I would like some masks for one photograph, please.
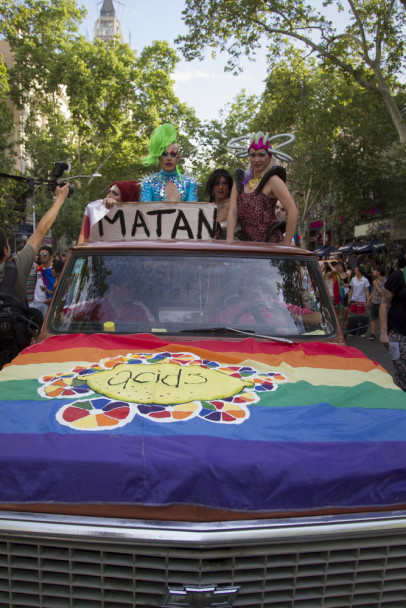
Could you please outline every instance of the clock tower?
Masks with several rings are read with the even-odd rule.
[[[100,12],[100,16],[95,23],[94,34],[94,39],[99,38],[104,41],[107,41],[118,35],[122,41],[123,38],[121,25],[116,16],[113,0],[104,0]]]

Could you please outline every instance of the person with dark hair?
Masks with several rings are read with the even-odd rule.
[[[61,273],[64,266],[64,262],[62,259],[58,259],[53,261],[53,263],[52,267],[55,277],[55,283],[60,278]],[[55,286],[55,284],[54,283],[54,288]]]
[[[37,269],[37,277],[33,300],[30,304],[31,307],[36,308],[41,311],[44,317],[47,311],[47,306],[46,302],[47,298],[47,290],[52,292],[53,286],[55,280],[52,272],[53,252],[52,248],[46,245],[42,245],[39,252],[40,260],[40,265]]]
[[[59,281],[60,277],[64,264],[63,260],[54,259],[52,265],[52,274],[54,278],[53,288],[49,289],[46,287],[45,292],[47,296],[45,303],[48,307],[49,305],[56,288]]]
[[[205,193],[208,197],[210,202],[214,202],[217,207],[217,221],[219,226],[217,238],[221,238],[222,234],[226,227],[226,223],[230,202],[230,195],[233,184],[233,180],[230,174],[224,169],[220,168],[213,171],[208,178],[205,189]]]
[[[339,258],[336,262],[335,269],[340,279],[341,284],[340,297],[340,311],[342,320],[345,327],[348,321],[349,309],[349,304],[348,297],[350,282],[350,277],[346,268],[346,264],[343,260]]]
[[[329,293],[330,298],[334,307],[338,307],[340,301],[336,286],[337,279],[337,275],[336,262],[328,260],[322,262],[321,270],[326,283],[327,289]]]
[[[369,296],[369,287],[370,285],[368,279],[363,274],[361,267],[357,265],[354,270],[354,277],[351,279],[348,299],[350,303],[350,313],[359,314],[364,314],[366,309],[366,303]]]
[[[140,200],[144,202],[148,201],[189,202],[193,202],[197,201],[197,184],[195,179],[190,176],[181,174],[178,166],[180,159],[180,150],[177,141],[177,136],[175,128],[170,124],[166,123],[157,128],[152,132],[149,143],[149,154],[141,162],[146,166],[151,166],[155,165],[159,162],[161,169],[158,173],[146,177],[142,180]]]
[[[288,161],[292,160],[290,156],[280,151],[281,147],[294,140],[294,135],[288,134],[289,140],[273,147],[271,143],[278,135],[271,137],[267,133],[259,132],[235,138],[228,143],[228,147],[237,151],[237,157],[249,156],[249,164],[245,174],[242,169],[237,169],[235,179],[230,198],[230,207],[227,222],[227,240],[233,240],[238,222],[241,229],[239,236],[242,240],[278,243],[284,245],[290,245],[294,236],[298,214],[298,210],[286,185],[286,170],[279,165],[277,159]],[[275,212],[276,203],[278,199],[287,213],[287,219],[285,232],[280,228],[274,231],[271,227],[278,222]],[[249,138],[249,145],[240,146],[237,142]]]
[[[380,307],[380,341],[388,349],[394,365],[395,371],[395,382],[399,388],[406,392],[406,245],[403,246],[401,256],[399,257],[396,270],[389,274],[384,286],[382,300]]]
[[[279,200],[278,200],[275,207],[275,213],[277,221],[277,225],[276,223],[273,228],[283,230],[284,237],[285,236],[287,213],[285,209]],[[294,238],[293,238],[290,245],[295,246],[297,244]]]
[[[10,256],[10,246],[4,230],[0,227],[0,292],[2,296],[2,301],[10,303],[8,307],[15,315],[15,329],[8,335],[0,335],[0,368],[18,354],[19,351],[30,343],[31,338],[42,324],[42,314],[35,309],[29,309],[26,296],[27,282],[36,254],[46,234],[53,224],[61,207],[69,193],[69,183],[61,187],[57,186],[55,191],[56,195],[54,202],[39,222],[35,231],[29,238],[23,249],[15,255],[12,261],[8,261]],[[5,311],[0,310],[0,314]]]
[[[140,185],[138,181],[134,180],[123,180],[112,182],[107,190],[105,199],[99,199],[88,204],[86,208],[77,244],[80,245],[88,241],[90,234],[90,228],[108,214],[110,210],[120,203],[125,202],[138,202],[140,198]]]
[[[368,281],[370,285],[369,291],[370,290],[371,292],[372,288],[373,274],[373,267],[372,260],[370,256],[365,256],[360,264],[363,275]]]
[[[385,266],[378,266],[372,269],[373,282],[371,291],[367,300],[367,308],[369,308],[370,313],[371,329],[370,340],[375,340],[376,326],[377,320],[379,317],[380,306],[382,299],[384,285],[386,281],[385,274]]]

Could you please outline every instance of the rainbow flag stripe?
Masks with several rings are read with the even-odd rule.
[[[247,512],[273,512],[341,508],[384,508],[406,506],[406,395],[394,385],[389,374],[354,348],[322,343],[285,344],[247,339],[240,341],[193,341],[169,342],[155,336],[79,335],[57,336],[24,350],[0,375],[0,503],[119,504],[151,506],[192,505]]]

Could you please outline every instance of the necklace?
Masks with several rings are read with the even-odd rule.
[[[249,180],[248,185],[249,189],[251,189],[251,190],[257,187],[263,177],[261,173],[261,176],[257,177],[253,177]]]

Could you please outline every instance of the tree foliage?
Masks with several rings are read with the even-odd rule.
[[[311,221],[321,218],[341,233],[342,238],[353,233],[354,224],[377,208],[383,214],[393,213],[399,217],[406,202],[404,175],[406,167],[396,131],[381,99],[370,95],[340,73],[325,69],[315,61],[304,56],[304,52],[291,47],[288,57],[281,60],[267,78],[264,93],[258,98],[248,98],[243,95],[238,96],[219,120],[206,126],[206,143],[215,142],[214,158],[231,168],[242,162],[228,155],[225,145],[231,138],[241,134],[259,130],[275,133],[293,132],[297,138],[288,150],[295,160],[288,166],[288,185],[300,210],[299,232],[307,246]],[[405,100],[399,97],[398,104],[403,105]]]
[[[11,109],[6,100],[9,92],[9,87],[6,67],[2,57],[0,55],[0,166],[3,171],[8,171],[11,167],[13,163],[14,145],[11,139],[13,131],[13,118]]]
[[[29,175],[46,179],[56,159],[71,163],[71,175],[90,175],[101,172],[102,179],[80,179],[73,182],[75,193],[64,207],[53,229],[53,236],[64,235],[73,240],[77,238],[85,204],[103,196],[110,181],[124,179],[135,179],[146,172],[140,161],[147,151],[147,142],[152,129],[163,122],[172,122],[179,131],[181,144],[186,155],[194,150],[192,140],[198,125],[194,111],[176,97],[171,76],[179,59],[167,42],[154,42],[138,55],[126,44],[116,39],[106,42],[99,40],[91,42],[77,33],[83,14],[75,0],[26,0],[14,6],[7,0],[0,0],[7,17],[2,23],[2,29],[11,47],[15,61],[8,71],[9,95],[17,107],[24,110],[22,132],[26,157],[29,161]],[[49,204],[49,193],[45,187],[37,190],[36,203],[38,216],[42,213],[42,207]]]
[[[252,131],[252,121],[258,111],[260,102],[255,95],[248,96],[244,89],[219,113],[219,117],[201,125],[198,131],[198,152],[191,162],[191,168],[194,174],[198,175],[200,179],[199,194],[199,200],[206,200],[205,185],[209,176],[214,169],[224,168],[233,176],[237,166],[244,167],[246,163],[242,160],[238,160],[233,153],[227,148],[227,144],[230,140],[238,135]]]
[[[319,59],[320,63],[326,68],[338,70],[364,89],[382,99],[397,131],[400,143],[406,143],[406,123],[395,98],[401,86],[397,76],[404,68],[406,38],[405,34],[406,14],[398,0],[327,0],[323,6],[335,6],[338,12],[347,12],[349,23],[338,33],[330,20],[302,0],[186,0],[186,7],[183,12],[185,22],[189,29],[189,33],[179,37],[177,41],[187,59],[203,58],[204,48],[212,48],[214,56],[217,52],[227,52],[229,56],[228,68],[238,70],[238,62],[241,55],[253,58],[262,45],[266,45],[270,67],[274,67],[292,41],[306,48]]]

